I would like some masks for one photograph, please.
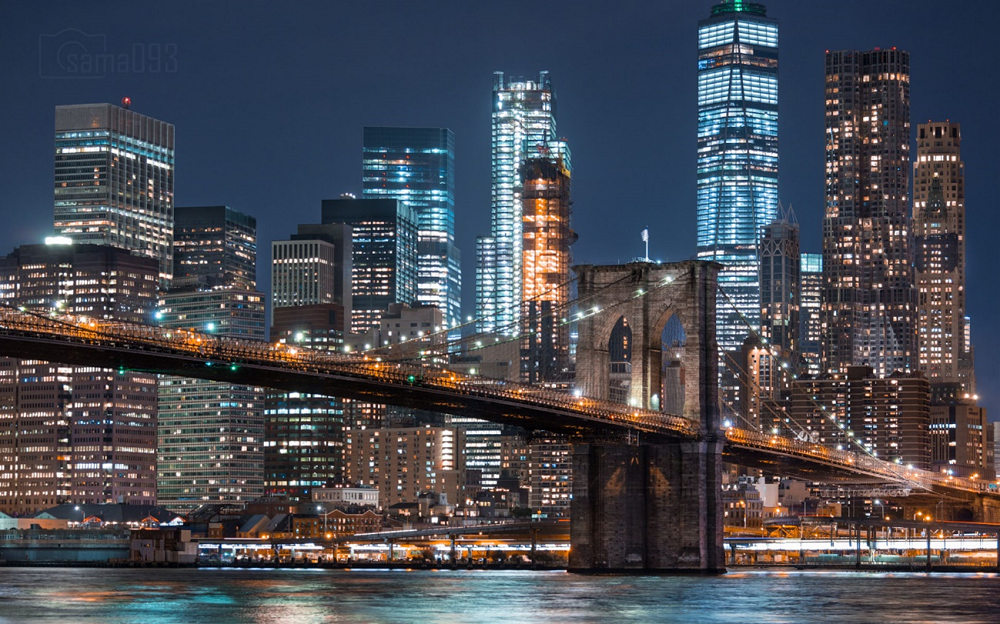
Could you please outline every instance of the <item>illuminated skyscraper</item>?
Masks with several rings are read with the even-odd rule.
[[[57,235],[68,237],[76,242],[111,245],[148,255],[159,260],[161,288],[169,286],[173,271],[174,183],[174,126],[121,107],[108,104],[56,106],[55,132],[54,228]]]
[[[174,251],[174,279],[179,280],[189,280],[193,278],[203,278],[206,286],[211,287],[222,285],[233,287],[254,289],[256,285],[256,263],[257,243],[255,218],[226,206],[208,206],[204,207],[176,207],[175,212]]]
[[[916,338],[917,332],[916,295],[913,278],[913,244],[908,193],[910,134],[909,109],[909,55],[905,51],[876,49],[868,52],[846,51],[826,53],[826,206],[823,227],[823,371],[843,372],[851,365],[871,366],[882,377],[896,370],[907,372],[917,368]]]
[[[764,228],[760,246],[761,337],[774,349],[779,350],[778,357],[784,361],[796,361],[799,344],[800,286],[800,240],[799,227],[793,211],[790,207],[788,212]]]
[[[0,511],[12,514],[28,514],[63,502],[156,504],[157,381],[156,374],[63,365],[36,360],[0,359]],[[22,306],[42,314],[57,310],[76,315],[131,322],[152,323],[160,267],[154,258],[137,256],[117,247],[88,244],[24,245],[0,260],[0,299],[5,305]]]
[[[350,313],[352,306],[351,278],[353,263],[353,243],[351,227],[343,224],[300,224],[288,241],[272,241],[272,316],[278,308],[317,305],[338,304],[342,306],[344,317],[339,319],[346,325],[341,328],[344,332],[350,332]]]
[[[797,363],[800,373],[807,373],[817,376],[821,371],[822,311],[822,255],[813,253],[801,253],[799,297],[800,302],[799,325],[799,362]]]
[[[973,354],[965,345],[966,326],[964,164],[960,158],[961,133],[959,124],[948,122],[931,122],[917,126],[917,156],[914,163],[914,180],[913,227],[915,238],[915,279],[918,292],[918,334],[919,366],[932,382],[962,382],[965,392],[974,393]]]
[[[522,341],[522,379],[530,383],[565,379],[568,365],[569,343],[569,327],[561,322],[562,316],[559,311],[569,300],[570,246],[577,239],[570,227],[570,172],[568,152],[529,157],[521,167],[522,190],[523,250],[522,287],[528,326]]]
[[[415,211],[404,202],[393,199],[366,199],[343,198],[322,201],[322,224],[341,224],[350,226],[353,244],[351,281],[352,301],[351,333],[364,333],[377,326],[382,313],[393,303],[413,304],[417,296],[418,257],[417,250],[417,217]]]
[[[744,342],[741,353],[740,400],[743,415],[747,422],[755,426],[770,429],[772,424],[783,420],[785,399],[794,371],[787,368],[789,362],[796,362],[799,343],[800,269],[799,226],[790,208],[763,229],[760,245],[760,268],[761,324],[759,336],[750,336]]]
[[[239,506],[263,495],[264,389],[260,387],[170,376],[159,376],[159,391],[157,504],[177,512],[189,511],[203,504],[231,504]],[[265,296],[257,290],[222,286],[210,289],[192,286],[174,288],[161,296],[159,312],[161,326],[172,328],[191,328],[222,337],[261,341],[265,339]]]
[[[268,390],[265,408],[265,423],[266,439],[264,451],[265,486],[268,494],[282,494],[292,501],[309,500],[313,488],[342,480],[344,475],[343,454],[343,433],[345,422],[345,406],[354,405],[339,398],[296,392],[283,392]],[[339,303],[275,307],[271,332],[271,340],[318,350],[342,352],[345,325],[344,308]]]
[[[492,127],[492,190],[491,235],[477,239],[477,286],[476,315],[481,319],[477,330],[512,335],[518,334],[517,322],[521,313],[523,249],[521,167],[528,156],[545,152],[556,139],[556,102],[548,72],[543,70],[536,79],[520,79],[506,80],[503,72],[494,72]]]
[[[405,202],[416,212],[418,241],[417,302],[435,306],[443,313],[448,326],[461,322],[461,254],[455,245],[454,160],[454,135],[449,129],[437,128],[365,127],[364,132],[363,165],[363,198],[368,199],[397,199]]]
[[[172,376],[159,377],[158,472],[158,504],[180,513],[208,503],[241,505],[263,495],[264,388]],[[157,316],[162,327],[193,329],[223,337],[260,341],[265,339],[265,295],[256,290],[257,235],[255,218],[225,206],[177,208],[174,237],[175,243],[173,288],[161,295]]]
[[[720,297],[717,309],[717,334],[720,351],[738,351],[749,331],[758,329],[760,321],[760,300],[758,246],[763,227],[775,219],[778,207],[778,25],[775,19],[767,17],[765,5],[737,0],[724,0],[712,8],[711,16],[698,24],[697,255],[699,259],[716,261],[725,265],[719,276],[719,286],[726,296]]]

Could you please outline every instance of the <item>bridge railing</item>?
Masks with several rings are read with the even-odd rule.
[[[283,343],[271,343],[234,338],[223,338],[191,330],[168,328],[68,315],[48,316],[0,307],[0,328],[6,332],[49,336],[52,340],[185,356],[205,361],[206,366],[217,364],[234,366],[247,365],[270,366],[310,373],[347,375],[402,386],[420,386],[494,399],[505,399],[521,404],[570,412],[598,421],[609,422],[624,428],[676,436],[696,436],[698,427],[686,418],[573,395],[569,393],[501,380],[461,374],[432,363],[420,364],[385,362],[367,356],[311,349]]]

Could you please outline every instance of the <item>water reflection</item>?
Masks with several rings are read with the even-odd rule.
[[[717,577],[663,576],[582,576],[559,572],[541,571],[203,570],[0,568],[0,622],[90,622],[158,624],[200,622],[275,624],[319,622],[602,622],[792,622],[996,622],[1000,609],[999,580],[995,574],[932,574],[802,571],[744,571]]]

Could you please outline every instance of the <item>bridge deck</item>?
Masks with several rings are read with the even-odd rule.
[[[924,491],[957,491],[998,495],[997,484],[912,469],[853,452],[833,450],[811,442],[734,428],[720,432],[699,430],[699,424],[682,417],[574,395],[551,389],[457,373],[435,363],[394,362],[359,354],[344,354],[300,348],[293,345],[222,338],[198,332],[69,316],[51,317],[0,306],[0,355],[86,366],[116,368],[313,393],[443,412],[577,436],[612,435],[652,441],[691,441],[725,434],[727,461],[817,481],[908,484]]]

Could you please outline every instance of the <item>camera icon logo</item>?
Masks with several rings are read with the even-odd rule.
[[[70,28],[51,35],[39,35],[39,75],[43,78],[88,78],[95,79],[104,78],[108,69],[106,61],[108,57],[106,35],[91,35],[77,29]]]

